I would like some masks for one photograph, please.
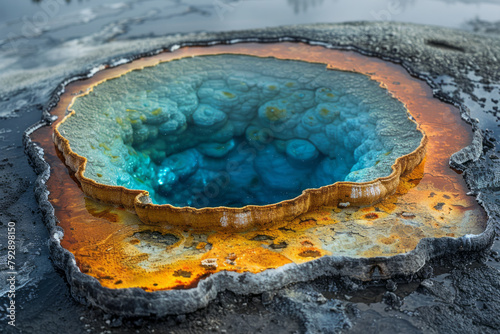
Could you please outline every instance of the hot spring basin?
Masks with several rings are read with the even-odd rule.
[[[58,117],[57,121],[36,131],[31,138],[43,149],[45,159],[50,166],[50,176],[46,182],[49,200],[57,221],[51,237],[63,255],[56,258],[60,267],[66,271],[75,294],[108,311],[123,314],[159,314],[189,312],[204,305],[219,291],[228,289],[240,293],[257,293],[300,281],[306,281],[324,275],[343,275],[362,280],[378,279],[412,274],[420,270],[428,259],[473,247],[468,243],[469,237],[485,232],[486,215],[473,196],[467,196],[468,190],[462,176],[449,167],[450,156],[472,142],[470,126],[463,122],[457,109],[434,98],[426,83],[411,77],[398,65],[354,53],[295,43],[263,44],[245,44],[182,48],[101,71],[88,80],[74,82],[66,87],[60,101],[51,114]],[[253,209],[267,206],[249,206],[242,208],[171,208],[172,212],[163,212],[166,222],[172,217],[179,220],[178,226],[169,223],[145,224],[144,216],[134,214],[134,200],[128,210],[112,203],[118,199],[125,201],[133,191],[122,187],[97,184],[76,168],[77,183],[67,166],[80,166],[82,158],[69,151],[60,152],[53,142],[52,137],[76,97],[111,78],[124,77],[132,70],[147,68],[162,62],[195,56],[221,54],[243,54],[328,64],[328,68],[362,73],[378,83],[404,104],[426,135],[426,157],[413,171],[402,176],[396,190],[373,205],[345,206],[347,202],[355,203],[360,183],[337,182],[334,187],[346,187],[343,201],[333,195],[327,204],[287,220],[276,220],[271,223],[244,230],[229,231],[215,218],[206,226],[203,219],[193,219],[194,225],[184,224],[176,215],[183,211],[187,215],[205,217],[212,212],[239,210],[255,213]],[[71,147],[61,139],[58,146],[66,150]],[[85,195],[82,189],[88,194],[95,192],[97,200]],[[155,211],[165,205],[147,205]],[[306,191],[319,195],[328,185],[317,191]],[[134,191],[143,197],[143,191]]]
[[[411,118],[405,105],[390,94],[385,87],[365,74],[326,68],[326,64],[234,54],[219,54],[176,59],[135,70],[98,82],[85,92],[75,97],[69,113],[54,131],[54,140],[80,183],[85,194],[104,203],[121,205],[136,212],[143,223],[188,226],[213,229],[261,227],[286,221],[324,206],[342,206],[374,204],[395,191],[402,176],[412,171],[425,157],[427,138]]]

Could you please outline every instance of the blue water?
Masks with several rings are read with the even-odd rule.
[[[405,107],[376,82],[361,74],[326,69],[326,65],[247,56],[220,55],[187,58],[132,72],[99,85],[88,95],[78,98],[73,108],[77,115],[68,119],[60,128],[76,152],[90,159],[85,175],[102,183],[149,191],[154,203],[196,207],[217,206],[236,206],[269,204],[296,197],[309,188],[317,188],[340,181],[364,182],[389,175],[395,159],[414,150],[420,143],[421,135],[408,117]]]

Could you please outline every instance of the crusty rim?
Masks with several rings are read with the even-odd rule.
[[[118,78],[133,71],[156,66],[161,63],[185,58],[190,56],[182,56],[166,60],[159,60],[154,63],[131,69],[118,75],[100,80],[94,83],[83,92],[73,97],[67,110],[71,111],[55,126],[53,137],[55,143],[64,156],[66,164],[74,171],[85,195],[108,204],[121,205],[135,212],[144,223],[159,224],[181,225],[204,229],[246,229],[252,227],[263,227],[271,224],[275,225],[322,206],[333,206],[343,202],[348,202],[354,205],[369,205],[379,201],[395,191],[400,181],[400,177],[410,172],[421,163],[426,153],[428,137],[413,117],[409,118],[417,127],[422,136],[419,146],[412,152],[397,158],[395,162],[391,167],[392,171],[390,175],[361,183],[341,181],[318,188],[311,188],[303,190],[301,194],[294,198],[271,204],[263,205],[247,205],[243,207],[227,207],[223,206],[199,208],[189,207],[176,207],[170,204],[152,204],[149,196],[149,192],[145,190],[134,190],[119,186],[106,185],[84,176],[87,162],[87,158],[76,153],[72,150],[68,140],[60,133],[59,126],[76,113],[72,108],[77,98],[87,95],[98,85],[109,80]],[[249,55],[242,53],[221,52],[223,53],[209,53],[198,56],[231,54],[229,55],[242,55],[263,58],[270,58],[266,56]],[[315,62],[307,62],[326,65],[328,70],[336,68],[328,63]],[[367,76],[372,80],[372,76],[368,74],[340,69],[335,69],[341,71],[359,73]],[[304,60],[289,58],[275,58],[282,60]],[[408,113],[412,115],[406,106],[400,99]],[[393,93],[389,91],[393,98],[398,99]],[[375,80],[383,87],[383,82]]]

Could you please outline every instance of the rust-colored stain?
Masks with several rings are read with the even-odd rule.
[[[372,212],[372,213],[365,214],[363,217],[366,219],[370,219],[370,220],[379,218],[378,214]]]
[[[35,132],[32,139],[44,149],[46,159],[51,167],[51,176],[48,182],[49,198],[65,234],[60,244],[73,253],[81,271],[98,279],[103,286],[110,288],[140,287],[147,291],[190,288],[197,285],[200,280],[222,270],[256,273],[290,263],[303,263],[328,255],[359,257],[392,256],[413,250],[423,237],[458,237],[468,234],[480,234],[485,228],[486,216],[473,197],[466,196],[467,189],[461,175],[449,167],[448,162],[450,155],[468,145],[472,138],[469,126],[462,122],[457,109],[432,97],[431,89],[423,82],[410,77],[400,66],[351,52],[333,50],[298,43],[256,44],[245,44],[204,47],[189,47],[147,58],[141,58],[129,64],[99,72],[91,79],[70,84],[53,112],[61,120],[73,97],[93,83],[134,69],[185,56],[230,53],[327,63],[330,68],[365,73],[381,83],[405,105],[429,138],[426,158],[413,172],[403,177],[395,193],[370,207],[324,207],[266,229],[240,232],[220,231],[204,232],[176,227],[145,225],[133,214],[122,208],[106,205],[84,197],[79,185],[59,157],[52,140],[52,135],[56,122]]]

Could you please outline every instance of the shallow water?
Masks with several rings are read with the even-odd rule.
[[[198,0],[170,0],[164,1],[154,0],[130,1],[110,0],[100,1],[96,0],[70,1],[49,0],[33,1],[24,0],[3,2],[0,17],[0,31],[2,35],[7,33],[20,34],[27,33],[36,34],[38,30],[52,31],[55,38],[74,35],[89,34],[99,30],[109,21],[109,15],[113,15],[116,21],[129,20],[133,28],[123,34],[129,37],[137,37],[143,35],[162,35],[169,33],[210,30],[215,31],[257,28],[290,24],[300,24],[324,22],[364,21],[383,20],[437,25],[456,28],[462,27],[467,21],[475,19],[493,21],[497,19],[500,6],[499,0],[425,0],[421,1],[403,0],[390,1],[380,0],[360,0],[356,1],[342,0],[221,0],[206,1]],[[46,23],[44,16],[38,13],[48,7],[55,22]],[[80,17],[75,23],[74,17]],[[33,25],[26,23],[31,21]]]
[[[86,44],[91,40],[95,43],[200,31],[222,31],[269,27],[291,24],[303,24],[324,22],[369,21],[393,21],[437,25],[455,28],[473,29],[469,22],[475,20],[496,21],[500,12],[500,1],[496,0],[423,0],[419,1],[405,0],[363,0],[359,1],[341,0],[334,1],[326,0],[213,0],[209,1],[197,0],[155,0],[127,1],[111,0],[99,1],[95,0],[75,1],[52,0],[32,1],[22,1],[2,1],[0,13],[0,71],[8,72],[17,69],[31,69],[74,58],[77,53],[86,53],[92,46]],[[49,50],[73,40],[72,44],[68,45],[62,50]]]

